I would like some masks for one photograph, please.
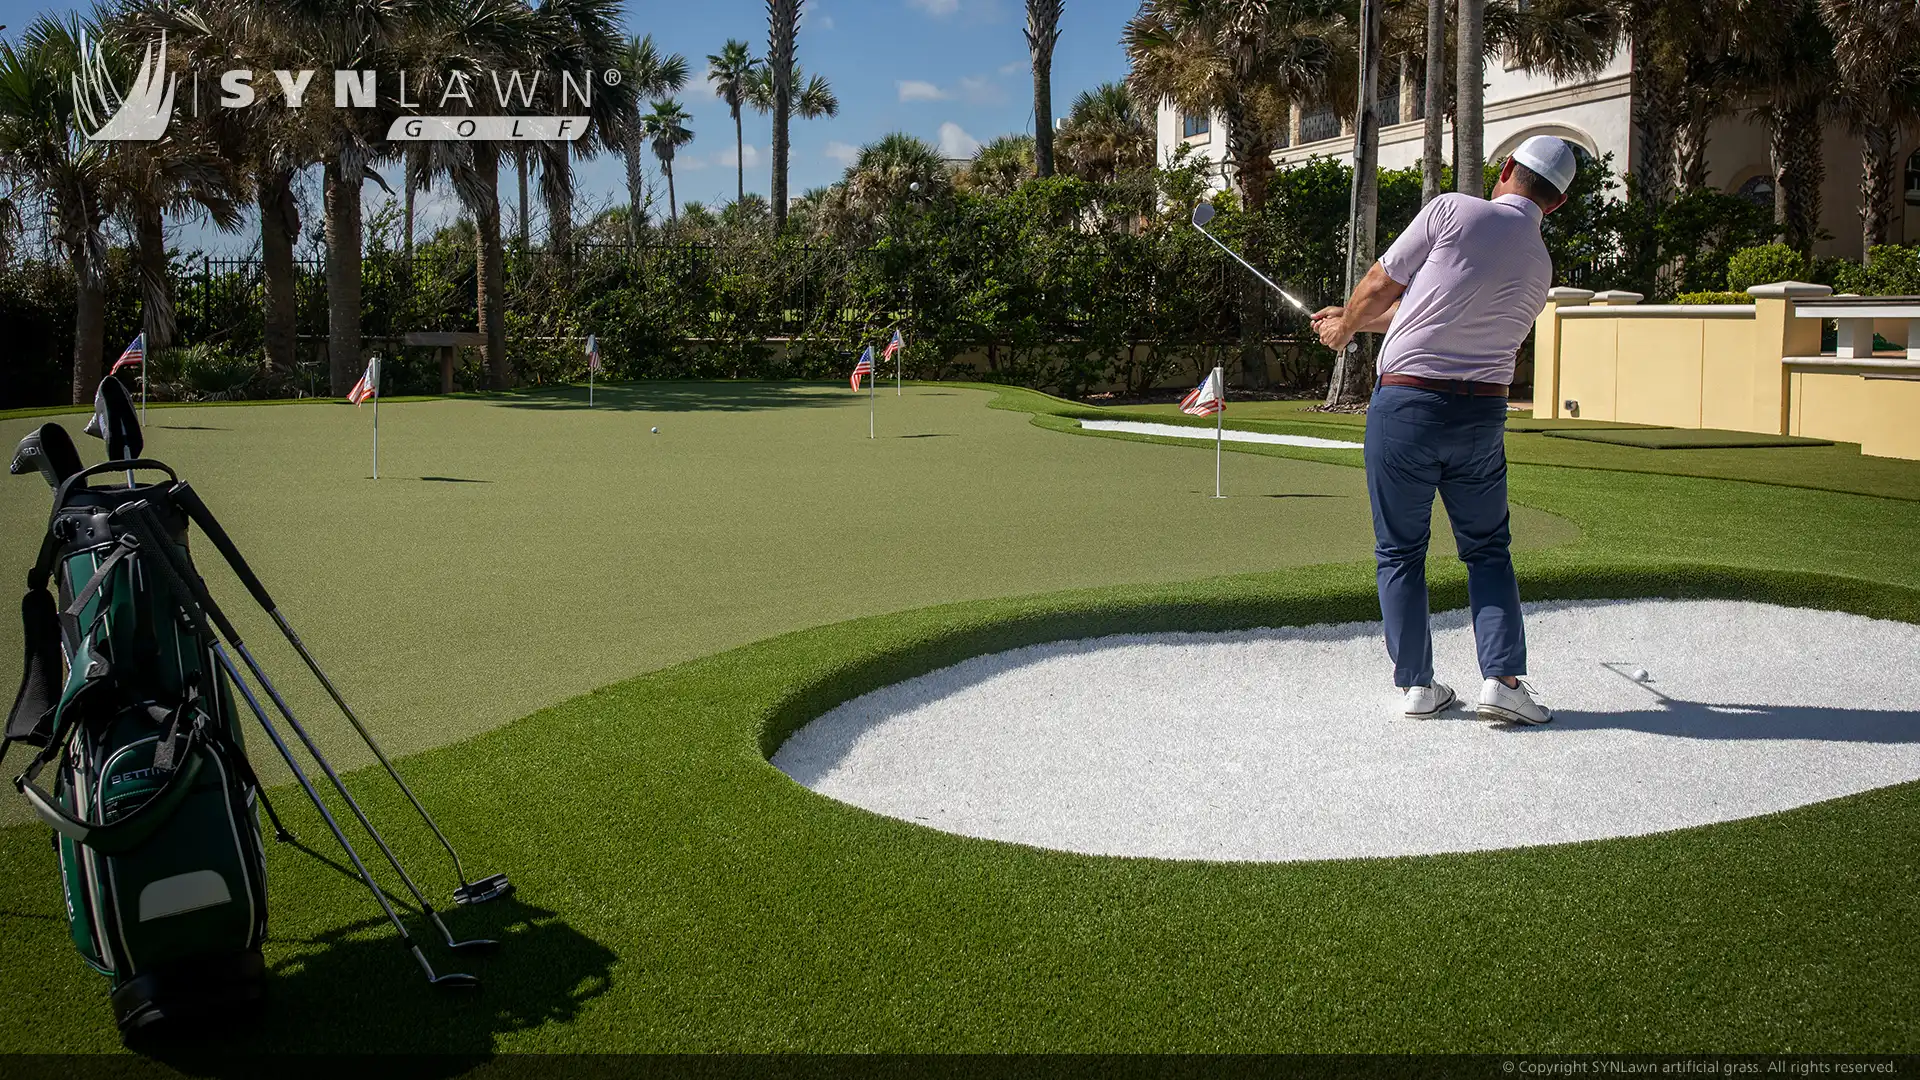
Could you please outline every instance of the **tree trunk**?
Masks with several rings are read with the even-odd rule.
[[[105,285],[103,272],[90,272],[90,259],[72,259],[71,263],[77,283],[72,394],[72,404],[85,404],[91,402],[104,373]]]
[[[1428,0],[1424,97],[1424,142],[1422,164],[1422,206],[1441,194],[1444,162],[1445,82],[1447,66],[1445,62],[1445,26],[1448,0]]]
[[[159,204],[143,201],[133,208],[142,299],[142,331],[146,336],[146,345],[149,355],[173,344],[176,327],[174,300],[165,241],[163,212]]]
[[[624,153],[626,170],[626,179],[629,195],[629,215],[628,228],[630,244],[638,246],[642,239],[645,223],[644,180],[643,164],[644,142],[639,132],[635,132],[628,137]]]
[[[1632,166],[1636,182],[1634,196],[1655,205],[1663,205],[1673,198],[1678,91],[1671,76],[1650,60],[1642,62],[1648,52],[1636,41],[1632,69],[1632,115],[1638,136],[1637,157]]]
[[[787,176],[790,150],[789,131],[791,111],[791,88],[798,23],[803,0],[768,0],[770,29],[768,65],[773,85],[773,100],[770,156],[772,160],[770,196],[776,232],[784,231],[788,214]],[[671,181],[669,173],[670,197],[671,202]]]
[[[516,147],[512,152],[515,160],[517,175],[518,210],[517,219],[517,235],[518,250],[524,254],[530,247],[528,180],[529,164],[527,155],[522,147]]]
[[[743,134],[742,117],[740,108],[736,105],[731,108],[736,126],[736,176],[737,188],[736,203],[744,200],[744,183]]]
[[[547,146],[541,165],[540,193],[548,219],[548,250],[563,261],[570,259],[573,251],[572,214],[574,195],[571,162],[571,143],[559,142]]]
[[[1486,195],[1484,177],[1484,0],[1459,0],[1457,30],[1455,155],[1455,191],[1482,198]]]
[[[1377,100],[1380,36],[1381,30],[1379,0],[1360,0],[1360,85],[1357,99],[1355,165],[1351,189],[1346,286],[1349,296],[1372,266],[1377,232],[1379,119]],[[1337,355],[1326,402],[1328,406],[1356,404],[1369,399],[1372,381],[1371,342],[1357,334],[1355,342],[1360,348],[1350,348]]]
[[[1228,153],[1235,166],[1235,182],[1252,232],[1257,230],[1272,171],[1272,148],[1256,125],[1235,108],[1221,110],[1227,122]],[[1249,274],[1242,274],[1239,300],[1241,365],[1244,385],[1254,390],[1267,386],[1265,332],[1266,286]],[[1252,248],[1241,254],[1251,261],[1257,260],[1257,250]]]
[[[1807,258],[1811,258],[1822,209],[1822,187],[1825,176],[1824,158],[1821,151],[1822,131],[1819,122],[1820,98],[1809,96],[1802,100],[1775,107],[1769,132],[1771,153],[1774,169],[1776,222],[1781,226],[1782,242]]]
[[[674,181],[670,160],[663,161],[663,171],[669,187],[670,205],[670,219],[677,224],[677,203],[675,194]]]
[[[477,232],[477,299],[479,330],[487,336],[482,349],[482,359],[491,390],[511,389],[513,376],[506,350],[504,319],[504,260],[498,195],[499,151],[494,143],[477,142],[473,144],[474,172],[479,197],[470,209],[474,213]]]
[[[325,165],[325,235],[328,249],[326,274],[329,311],[329,374],[330,394],[345,396],[362,373],[361,298],[362,230],[360,190],[365,171],[358,158],[349,152],[335,155]]]
[[[1876,246],[1887,242],[1889,226],[1895,212],[1896,143],[1899,137],[1899,126],[1891,124],[1870,124],[1863,127],[1862,140],[1861,219],[1862,223],[1863,259]]]
[[[416,209],[416,187],[410,172],[403,178],[404,188],[404,252],[407,265],[411,266],[414,244]]]
[[[1050,70],[1051,66],[1052,44],[1050,39],[1043,48],[1037,46],[1032,49],[1033,87],[1035,116],[1035,175],[1041,179],[1055,174]]]
[[[292,170],[263,170],[258,187],[258,203],[261,223],[262,273],[266,299],[264,318],[265,351],[268,362],[289,373],[297,370],[296,341],[296,279],[293,253],[299,227],[298,213],[292,190]]]

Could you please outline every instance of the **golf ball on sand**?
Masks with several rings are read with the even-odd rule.
[[[650,428],[652,434],[658,434],[659,430],[657,426]]]
[[[1645,668],[1640,668],[1633,671],[1632,676],[1637,682],[1648,682],[1651,678],[1650,674]]]

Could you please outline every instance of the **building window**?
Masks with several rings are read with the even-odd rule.
[[[1382,71],[1376,99],[1378,123],[1382,127],[1393,126],[1401,122],[1400,109],[1401,87],[1402,83],[1400,66],[1396,63],[1392,69]]]
[[[1771,212],[1775,201],[1775,188],[1773,178],[1765,173],[1751,178],[1741,185],[1735,194],[1741,198]]]
[[[1209,134],[1211,129],[1210,116],[1206,114],[1183,114],[1182,121],[1182,138],[1189,138]]]
[[[1908,158],[1905,168],[1905,201],[1909,204],[1920,205],[1920,151],[1916,151]]]
[[[1301,143],[1306,144],[1337,137],[1341,131],[1340,119],[1331,106],[1323,106],[1303,115],[1301,127]]]

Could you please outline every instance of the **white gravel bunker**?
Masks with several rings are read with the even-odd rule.
[[[1135,635],[1056,643],[976,658],[848,701],[795,733],[773,758],[797,782],[833,799],[947,832],[1092,854],[1188,859],[1274,861],[1458,852],[1636,835],[1765,814],[1920,777],[1920,626],[1745,602],[1641,600],[1527,605],[1532,679],[1557,715],[1540,729],[1486,723],[1461,706],[1425,722],[1401,716],[1377,622],[1208,634]],[[1437,676],[1474,701],[1480,682],[1465,612],[1435,616]]]

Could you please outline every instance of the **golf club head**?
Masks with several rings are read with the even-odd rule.
[[[106,440],[109,460],[128,460],[139,457],[144,445],[137,411],[126,388],[117,377],[109,375],[103,379],[96,393],[95,412],[84,429],[85,433]]]
[[[459,886],[454,892],[454,898],[457,904],[464,905],[488,902],[510,894],[515,890],[505,874],[496,874],[489,877]]]
[[[1195,227],[1203,228],[1212,221],[1216,213],[1214,206],[1210,203],[1204,201],[1197,204],[1194,208],[1191,215],[1191,222]]]
[[[12,475],[20,475],[32,470],[38,470],[52,487],[56,488],[71,475],[81,471],[82,463],[77,450],[65,429],[56,424],[47,423],[24,437],[18,445],[8,468]]]
[[[477,953],[491,953],[497,951],[500,947],[500,942],[492,939],[471,939],[462,941],[454,941],[449,943],[449,948],[454,950]]]
[[[439,989],[446,990],[463,991],[478,990],[481,981],[474,975],[463,973],[449,973],[442,975],[438,975],[430,980],[430,984]]]

